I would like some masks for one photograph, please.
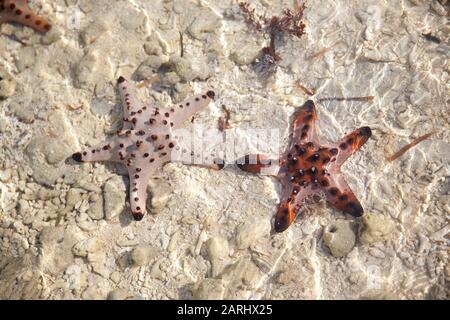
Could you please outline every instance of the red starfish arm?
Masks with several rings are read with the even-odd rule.
[[[313,101],[308,99],[303,105],[303,106],[297,109],[294,116],[295,118],[293,126],[293,144],[302,143],[310,141],[319,144],[319,138],[316,131],[315,124],[317,117],[316,109]]]
[[[238,166],[241,170],[253,173],[262,173],[268,175],[277,176],[279,169],[279,161],[269,157],[270,156],[259,154],[251,154],[238,159],[236,162]]]
[[[292,224],[296,217],[299,211],[302,204],[304,203],[305,199],[313,193],[310,187],[305,188],[288,182],[283,182],[283,190],[278,209],[276,215],[275,214],[274,228],[276,232],[283,232]]]
[[[336,158],[335,166],[340,166],[352,155],[363,146],[370,137],[372,133],[370,127],[362,127],[358,129],[347,135],[336,144],[338,151]]]
[[[342,211],[350,214],[355,217],[359,217],[363,215],[364,211],[359,201],[344,178],[343,174],[339,172],[334,172],[336,173],[332,173],[328,179],[328,185],[326,189],[324,189],[326,196],[327,202]]]
[[[147,192],[147,188],[150,177],[156,169],[157,167],[161,165],[162,159],[156,158],[154,162],[150,163],[149,164],[148,159],[143,159],[141,158],[128,167],[128,169],[130,180],[130,200],[131,212],[135,220],[140,221],[146,213]]]
[[[198,112],[204,109],[210,102],[214,100],[215,94],[213,91],[208,91],[204,93],[191,97],[190,97],[168,109],[168,114],[172,123],[174,128],[179,128],[185,121]]]
[[[3,22],[14,22],[22,24],[32,28],[40,32],[48,32],[51,28],[51,24],[44,18],[37,15],[30,9],[28,5],[28,1],[24,0],[0,0],[0,24]]]

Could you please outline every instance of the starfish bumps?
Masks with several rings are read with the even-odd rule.
[[[326,195],[327,202],[342,211],[350,214],[355,217],[361,216],[364,212],[360,203],[346,181],[340,169],[343,163],[367,141],[371,135],[371,129],[367,127],[362,127],[347,135],[334,145],[329,146],[321,145],[316,131],[315,124],[317,117],[314,101],[308,100],[303,106],[296,111],[292,137],[290,146],[277,162],[264,155],[248,155],[238,161],[238,165],[242,170],[255,173],[266,172],[278,178],[282,185],[282,194],[274,225],[275,231],[281,232],[287,229],[292,223],[305,199],[312,195],[322,192]]]
[[[118,131],[116,135],[98,146],[72,155],[73,160],[80,162],[106,161],[119,162],[127,166],[130,178],[130,202],[132,214],[135,220],[141,220],[146,213],[147,185],[150,177],[157,168],[170,161],[176,161],[172,155],[172,151],[188,152],[184,149],[180,151],[179,137],[174,134],[173,130],[179,128],[184,121],[207,106],[214,99],[215,93],[211,91],[189,98],[173,107],[162,109],[142,103],[135,95],[133,86],[121,76],[117,81],[124,112],[124,122],[122,130]],[[203,166],[214,169],[221,169],[223,165],[214,164],[209,166]]]
[[[30,8],[28,4],[28,0],[0,0],[0,24],[4,22],[14,22],[22,24],[32,28],[40,32],[46,32],[51,29],[51,25],[46,19],[35,14]]]

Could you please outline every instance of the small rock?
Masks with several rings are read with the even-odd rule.
[[[87,213],[91,219],[96,220],[98,220],[103,219],[104,215],[103,206],[103,199],[100,195],[96,194],[92,194],[90,198],[90,202],[89,209]]]
[[[156,249],[150,246],[146,245],[140,245],[138,246],[132,250],[130,257],[130,261],[135,267],[143,266],[149,263],[149,261],[155,257],[157,252]]]
[[[73,246],[72,251],[74,255],[82,257],[86,257],[90,253],[94,253],[100,250],[105,245],[103,241],[102,241],[98,238],[88,238],[90,239],[83,240],[77,243]]]
[[[11,97],[14,93],[16,88],[16,84],[15,80],[11,77],[0,71],[0,99],[5,99]]]
[[[237,50],[233,53],[231,57],[234,62],[239,66],[248,65],[254,62],[261,52],[261,47],[253,43],[251,43],[238,48],[237,49]]]
[[[382,216],[378,214],[369,213],[363,216],[363,225],[361,233],[360,239],[363,244],[369,244],[377,242],[381,242],[390,239],[392,233],[395,229],[394,222],[390,219],[386,217]]]
[[[10,104],[10,109],[16,118],[22,122],[27,123],[31,123],[34,121],[35,117],[33,110],[33,109],[28,106],[26,106],[22,103],[20,103],[14,102]],[[0,81],[0,85],[1,87],[1,83]],[[1,97],[1,92],[0,95]]]
[[[247,249],[259,239],[262,237],[266,236],[270,233],[271,227],[269,219],[254,218],[249,220],[248,220],[241,225],[237,228],[236,243],[238,249]]]
[[[120,176],[114,176],[106,181],[103,192],[104,202],[104,214],[106,219],[110,220],[114,218],[120,214],[124,210],[126,197],[126,188],[125,184],[123,180]]]
[[[208,253],[210,260],[212,268],[212,276],[214,277],[218,275],[224,268],[227,265],[229,257],[229,245],[227,239],[220,237],[212,237],[206,242]]]
[[[213,70],[209,66],[208,61],[203,57],[194,57],[186,55],[183,58],[177,55],[173,55],[170,59],[169,63],[173,68],[176,73],[180,77],[182,81],[189,82],[193,80],[206,80],[213,75]]]
[[[225,289],[222,280],[209,278],[204,280],[200,282],[194,290],[193,298],[196,300],[222,300],[223,298]]]
[[[207,36],[208,33],[212,33],[222,27],[222,18],[218,15],[209,7],[204,7],[196,10],[196,16],[191,24],[188,29],[189,34],[193,37],[199,40],[204,40]]]
[[[108,26],[104,21],[96,19],[95,21],[90,24],[82,31],[80,36],[81,36],[82,43],[86,46],[93,43],[94,42],[103,34],[108,30]]]
[[[337,220],[326,228],[324,233],[323,238],[325,245],[329,248],[331,252],[334,257],[342,257],[348,254],[353,248],[355,244],[356,238],[355,233],[353,229],[353,221],[342,220]]]
[[[124,289],[117,289],[110,291],[107,296],[107,300],[124,300],[132,296],[129,292]]]

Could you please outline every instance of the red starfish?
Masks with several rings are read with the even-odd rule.
[[[46,19],[39,16],[34,13],[30,8],[28,4],[28,0],[0,0],[0,24],[4,22],[14,22],[22,24],[32,28],[40,32],[46,32],[51,29],[51,25]]]
[[[316,131],[315,124],[317,117],[314,101],[308,100],[303,106],[296,111],[292,139],[286,153],[277,162],[264,155],[248,155],[238,161],[238,165],[242,170],[255,173],[265,172],[278,178],[282,185],[282,192],[280,204],[276,214],[274,227],[276,232],[281,232],[287,229],[294,220],[306,197],[324,191],[328,203],[340,210],[359,218],[364,212],[360,203],[346,181],[340,169],[343,163],[367,141],[371,135],[371,129],[367,127],[362,127],[347,135],[334,145],[328,146],[321,145]]]

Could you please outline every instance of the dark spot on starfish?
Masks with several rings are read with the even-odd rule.
[[[166,125],[167,125],[168,122],[165,120],[163,120],[163,124]]]
[[[320,155],[317,153],[314,154],[307,159],[307,160],[311,162],[315,162],[320,159]]]
[[[77,162],[82,162],[82,157],[81,153],[77,152],[78,153],[74,153],[72,156],[72,159]]]
[[[136,179],[140,178],[138,177],[140,176],[136,174],[134,177]]]
[[[306,149],[304,148],[300,148],[298,152],[299,155],[302,155],[306,153]]]
[[[322,180],[321,183],[322,186],[325,187],[329,186],[329,184],[328,180]]]
[[[209,98],[214,99],[215,98],[215,94],[214,91],[208,91],[206,94]]]
[[[23,12],[19,9],[18,8],[15,12],[16,15],[21,15],[22,13]]]
[[[103,148],[103,150],[108,150],[110,148],[109,145],[105,145]]]
[[[136,154],[132,153],[129,155],[133,158],[137,157],[136,156]]]
[[[339,146],[340,149],[345,150],[347,148],[347,144],[345,143],[341,143]]]
[[[137,141],[136,144],[137,147],[139,148],[142,144],[144,142],[140,141]]]
[[[150,159],[150,163],[154,162],[155,160],[156,159],[152,158]]]
[[[173,143],[169,143],[168,147],[169,145],[169,148],[173,148],[174,146],[174,144]]]
[[[169,139],[170,137],[170,135],[168,133],[165,137],[165,139]]]
[[[138,202],[140,200],[138,199],[140,198],[136,197],[135,196],[134,201]]]
[[[25,17],[25,19],[28,19],[26,20],[31,19],[31,15],[30,14],[26,14]]]
[[[365,126],[365,127],[360,128],[359,134],[362,136],[369,137],[372,135],[372,131],[371,131],[370,127]]]
[[[353,138],[349,138],[347,141],[348,146],[349,145],[352,145],[354,143],[354,139]]]
[[[140,168],[136,168],[136,171],[139,172],[143,169]]]
[[[345,210],[353,216],[355,217],[359,217],[363,215],[364,211],[360,204],[358,204],[360,203],[350,202],[346,204]]]
[[[94,154],[95,154],[96,150],[94,150],[90,151]]]
[[[180,103],[179,108],[183,108],[183,105],[181,104]]]
[[[139,130],[139,132],[138,130],[136,134],[138,135],[142,135],[140,136],[145,135],[145,131],[143,130]]]
[[[161,153],[161,156],[166,156],[167,154],[168,153],[165,152]]]
[[[141,114],[142,112],[141,108],[140,110],[137,111],[138,114]]]
[[[149,153],[144,153],[143,157],[145,158],[149,156]]]
[[[131,112],[130,115],[132,115],[132,116],[136,114],[136,112]]]
[[[164,115],[166,116],[164,117],[169,117],[170,115],[170,114],[166,112]]]
[[[151,135],[151,139],[153,140],[157,140],[158,136],[157,138],[157,135]]]
[[[310,126],[307,124],[306,124],[302,127],[302,131],[305,132],[309,130]]]
[[[159,145],[158,148],[158,150],[161,150],[165,148],[165,146],[163,145]]]
[[[345,201],[348,200],[348,196],[344,194],[340,196],[339,197],[340,202],[341,201]]]
[[[336,155],[338,153],[338,149],[336,148],[332,148],[331,150],[330,148],[330,152],[332,155]]]
[[[141,221],[143,218],[143,214],[140,212],[133,212],[133,216],[136,222],[137,221]],[[140,210],[140,208],[138,207],[135,209]]]
[[[169,110],[173,113],[175,111],[174,108],[172,108]]]
[[[119,148],[123,148],[124,146],[124,144],[122,142],[119,146],[121,147]]]
[[[309,112],[313,112],[314,108],[314,102],[312,100],[308,100],[304,103],[303,107]]]
[[[129,135],[127,136],[131,135],[131,130],[127,130],[129,131],[126,131],[126,135]]]
[[[87,152],[85,150],[83,153],[83,156],[86,156],[87,154]]]
[[[150,121],[149,122],[150,124],[154,124],[156,121],[156,120],[152,118],[148,120]]]
[[[11,4],[10,7],[11,10],[15,9],[16,5],[15,7],[15,4]]]
[[[134,187],[133,192],[137,192],[138,190],[139,189],[135,188]]]
[[[195,99],[195,101],[199,101],[200,100],[197,96]]]
[[[126,79],[124,77],[120,76],[118,79],[118,83],[123,83]],[[124,88],[125,90],[125,87]]]
[[[332,196],[336,196],[339,192],[339,190],[337,188],[333,187],[329,189],[329,192]]]
[[[202,98],[205,99],[208,97],[206,95],[202,95]]]
[[[173,121],[172,123],[171,121],[170,126],[173,127],[174,125]]]
[[[187,101],[186,106],[190,106],[190,103],[188,102]]]

